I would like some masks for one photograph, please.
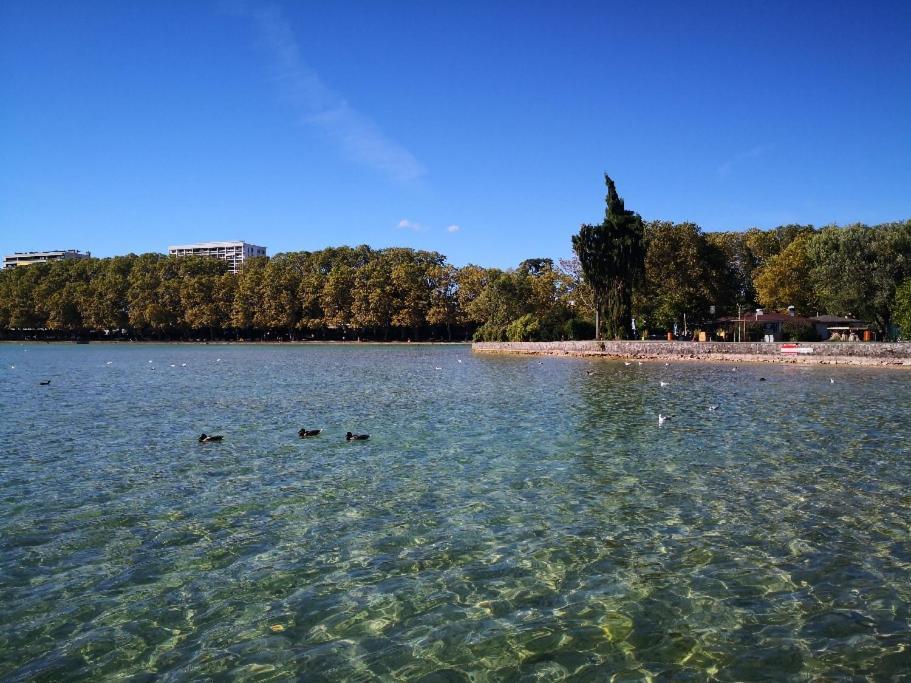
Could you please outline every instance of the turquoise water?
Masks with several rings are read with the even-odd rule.
[[[892,370],[650,362],[641,366],[613,361],[472,355],[468,346],[3,345],[0,358],[0,680],[305,680],[309,681],[712,680],[901,679],[911,668],[911,429],[911,373]],[[225,435],[221,444],[199,444],[200,432]],[[345,443],[348,430],[370,433],[370,441]],[[326,429],[314,439],[298,439],[300,427]],[[659,429],[658,413],[671,416]]]

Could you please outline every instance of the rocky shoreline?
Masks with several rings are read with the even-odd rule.
[[[477,342],[472,345],[473,352],[480,353],[591,357],[646,360],[720,362],[745,362],[826,365],[892,367],[911,367],[911,342],[804,342],[800,343],[732,342],[636,341],[566,341],[560,342]]]

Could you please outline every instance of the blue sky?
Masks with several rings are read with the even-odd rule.
[[[165,250],[168,244],[240,238],[267,246],[270,252],[319,249],[331,245],[409,246],[441,251],[454,263],[509,267],[528,257],[571,255],[570,234],[603,216],[603,171],[611,173],[628,205],[646,219],[691,220],[708,230],[766,228],[785,223],[873,223],[911,218],[911,2],[893,2],[414,2],[66,1],[6,0],[0,4],[0,252],[74,247],[101,255]]]

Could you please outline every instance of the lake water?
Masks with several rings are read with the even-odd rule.
[[[911,373],[895,370],[650,362],[640,366],[616,361],[472,355],[469,346],[0,345],[0,680],[416,680],[430,681],[711,679],[899,678],[911,670]],[[200,432],[225,435],[222,444],[198,444]],[[314,439],[298,439],[300,427],[325,429]],[[348,431],[370,433],[369,441],[345,443]],[[658,413],[671,416],[659,429]]]

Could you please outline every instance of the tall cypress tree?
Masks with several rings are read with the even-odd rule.
[[[578,234],[572,237],[573,248],[579,259],[585,277],[595,294],[596,340],[601,338],[601,311],[606,313],[607,334],[610,338],[619,339],[631,336],[631,312],[633,287],[641,278],[644,271],[645,246],[644,241],[644,228],[640,216],[634,212],[626,210],[611,178],[605,174],[607,189],[605,219],[600,225],[583,224]]]

